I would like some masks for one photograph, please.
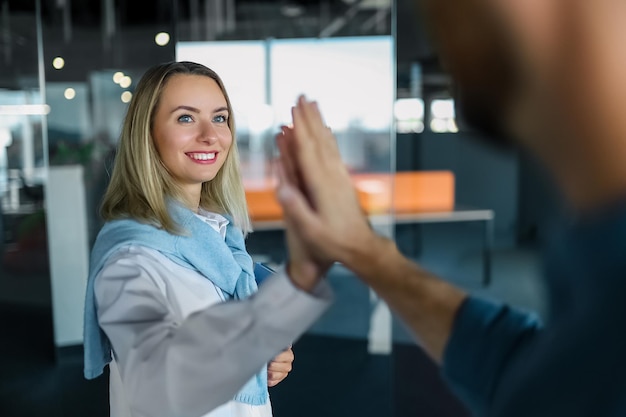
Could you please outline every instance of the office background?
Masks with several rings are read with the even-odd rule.
[[[288,117],[289,107],[301,91],[318,100],[327,119],[337,136],[344,160],[354,174],[441,171],[454,174],[454,206],[493,212],[492,281],[484,286],[484,246],[482,225],[476,222],[397,222],[392,204],[383,204],[378,231],[396,240],[404,253],[465,289],[546,314],[538,253],[546,224],[559,213],[561,200],[533,160],[519,151],[492,150],[476,134],[458,125],[449,91],[449,78],[440,66],[410,0],[371,0],[159,0],[149,3],[125,0],[0,0],[0,312],[2,333],[0,343],[0,416],[108,416],[107,378],[85,382],[81,372],[81,316],[88,251],[101,224],[97,211],[126,107],[142,71],[158,62],[187,59],[205,63],[221,74],[234,103],[245,182],[251,190],[271,180],[274,132]],[[465,411],[441,382],[437,369],[383,303],[347,271],[336,266],[328,277],[338,296],[335,305],[294,347],[296,359],[291,377],[271,391],[276,416],[466,416]],[[277,265],[285,259],[282,229],[259,224],[247,243],[254,258]]]

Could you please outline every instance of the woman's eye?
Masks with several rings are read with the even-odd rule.
[[[193,121],[192,117],[189,115],[183,115],[178,118],[178,120],[179,122],[188,123]]]
[[[224,123],[228,121],[227,116],[223,115],[218,115],[214,117],[214,122]]]

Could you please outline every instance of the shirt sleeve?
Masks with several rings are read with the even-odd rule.
[[[135,258],[121,257],[108,264],[96,279],[95,288],[99,323],[111,342],[131,408],[139,415],[162,416],[187,416],[202,415],[230,400],[248,380],[272,358],[301,335],[329,306],[332,296],[330,288],[324,281],[310,294],[296,288],[282,269],[266,281],[256,294],[245,300],[222,302],[183,317],[172,301],[165,296],[167,289],[155,276],[156,261],[134,254]]]
[[[450,339],[444,352],[443,371],[444,377],[455,393],[475,415],[486,415],[489,409],[500,378],[509,364],[513,362],[514,357],[521,354],[540,331],[541,325],[536,315],[511,308],[507,305],[469,296],[464,302],[457,314]]]

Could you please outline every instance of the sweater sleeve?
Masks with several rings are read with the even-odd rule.
[[[500,378],[513,357],[520,354],[539,331],[541,324],[535,315],[517,310],[506,305],[470,296],[463,304],[457,314],[450,339],[444,353],[443,375],[455,394],[460,398],[474,415],[485,415],[492,401],[492,396]]]

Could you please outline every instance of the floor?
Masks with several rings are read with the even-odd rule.
[[[391,355],[368,354],[367,341],[369,317],[373,307],[370,291],[355,278],[345,271],[338,269],[328,278],[336,293],[336,303],[294,346],[296,357],[291,375],[282,383],[270,391],[276,417],[350,416],[375,417],[468,417],[467,413],[441,381],[436,367],[422,352],[413,338],[395,318],[392,324],[393,342]],[[13,263],[10,269],[0,264],[0,417],[68,416],[108,417],[106,377],[87,382],[82,377],[81,348],[77,346],[59,351],[54,349],[48,278],[46,274],[24,268],[16,270]],[[546,313],[536,251],[507,244],[497,246],[493,255],[493,282],[487,289],[481,286],[482,265],[481,260],[480,229],[472,225],[432,225],[427,227],[398,229],[395,234],[401,250],[435,272],[471,292],[504,300],[521,308],[535,310],[541,315]],[[259,236],[249,242],[253,248],[278,237]]]

